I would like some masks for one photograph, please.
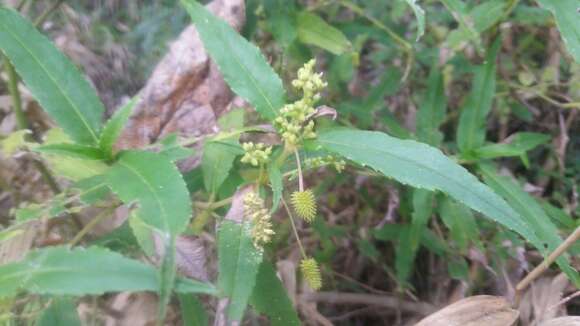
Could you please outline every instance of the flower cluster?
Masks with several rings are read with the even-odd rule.
[[[322,281],[321,277],[320,270],[316,261],[312,258],[302,259],[300,266],[301,271],[304,279],[313,290],[319,290],[322,286]]]
[[[265,207],[264,202],[256,193],[250,191],[244,198],[244,214],[252,223],[252,230],[251,230],[253,242],[256,248],[262,248],[264,244],[269,243],[275,233],[272,229],[271,216]]]
[[[256,166],[267,163],[272,152],[272,146],[267,147],[262,143],[255,144],[251,142],[247,142],[242,144],[242,146],[245,152],[244,156],[240,159],[242,163],[250,164]]]
[[[325,157],[321,157],[323,156],[312,158],[306,159],[305,164],[308,168],[316,168],[328,165],[332,165],[335,169],[339,173],[343,171],[346,165],[346,163],[344,160],[336,158],[335,156],[329,155]]]
[[[280,115],[273,121],[287,145],[295,146],[303,139],[308,139],[315,138],[314,125],[313,121],[306,122],[311,115],[315,113],[314,105],[320,98],[320,91],[328,85],[322,79],[322,73],[315,73],[313,70],[316,60],[312,59],[301,68],[299,69],[297,79],[293,80],[292,85],[297,89],[302,91],[303,95],[301,99],[293,103],[285,105],[280,111]]]
[[[301,191],[296,191],[292,193],[291,198],[292,205],[298,216],[308,222],[311,222],[315,219],[317,210],[315,196],[311,189]]]

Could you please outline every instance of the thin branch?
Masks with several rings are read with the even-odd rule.
[[[531,282],[540,276],[543,272],[549,268],[549,266],[571,246],[580,239],[580,226],[575,229],[575,231],[559,246],[539,265],[535,268],[521,281],[517,284],[516,289],[516,305],[519,305],[519,300],[521,296],[521,292],[527,288]]]
[[[299,296],[300,300],[318,302],[322,302],[330,304],[370,305],[384,307],[422,315],[428,315],[436,311],[436,307],[428,303],[420,302],[405,301],[392,296],[356,293],[332,292],[316,292],[314,293],[306,293]]]

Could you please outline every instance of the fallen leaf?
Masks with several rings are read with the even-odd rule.
[[[486,295],[472,296],[454,303],[430,315],[419,322],[416,326],[509,326],[514,325],[519,315],[518,311],[512,309],[506,298]]]

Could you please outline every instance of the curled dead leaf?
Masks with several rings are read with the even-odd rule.
[[[512,309],[506,298],[486,295],[472,296],[454,303],[430,315],[419,322],[416,326],[512,326],[517,320],[519,315],[518,311]]]

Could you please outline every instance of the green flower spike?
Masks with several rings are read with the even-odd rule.
[[[301,271],[304,278],[310,287],[314,290],[319,290],[322,286],[322,282],[320,270],[316,261],[312,258],[302,259],[300,266]]]

